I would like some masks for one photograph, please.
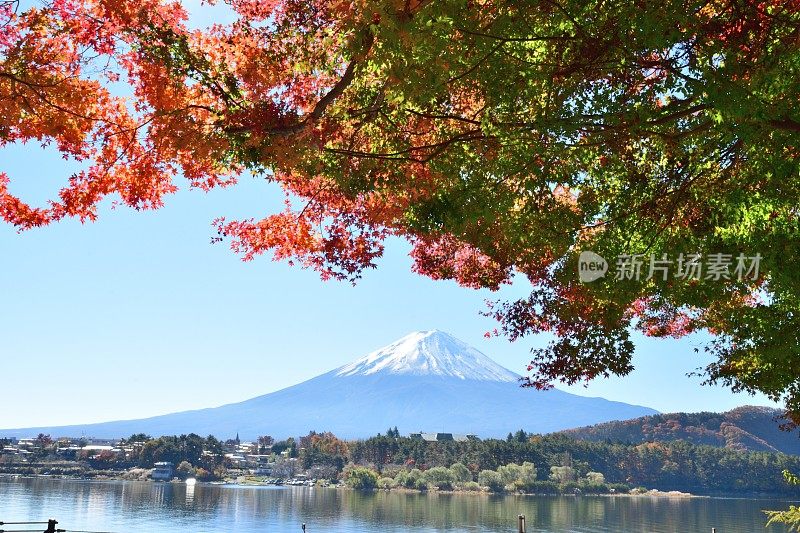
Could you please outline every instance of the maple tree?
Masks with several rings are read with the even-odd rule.
[[[267,251],[320,271],[322,277],[353,281],[381,255],[384,238],[401,235],[413,244],[414,271],[436,279],[454,279],[466,287],[496,289],[516,275],[526,277],[534,287],[529,298],[495,304],[490,312],[511,340],[549,330],[557,336],[547,348],[533,352],[531,386],[631,372],[632,331],[675,338],[696,331],[712,332],[707,380],[784,401],[793,420],[800,421],[800,332],[798,175],[800,128],[800,3],[796,0],[665,0],[661,2],[448,0],[228,0],[237,20],[203,29],[190,29],[184,5],[164,0],[53,0],[40,7],[22,9],[17,1],[0,0],[0,146],[36,140],[85,165],[47,206],[34,207],[11,194],[8,175],[0,174],[0,217],[22,230],[70,217],[94,221],[99,203],[109,195],[136,209],[160,208],[180,174],[200,190],[233,185],[244,170],[264,175],[303,203],[260,220],[216,221],[218,232],[247,260]],[[635,254],[673,260],[679,253],[760,257],[760,269],[751,276],[651,276],[638,280],[607,276],[587,284],[578,280],[578,256],[585,249],[609,258]],[[129,97],[113,90],[118,84],[131,88]]]
[[[785,524],[790,532],[795,532],[800,531],[800,508],[792,505],[788,510],[780,511],[764,511],[769,518],[767,526],[775,524]],[[800,479],[789,471],[784,469],[783,474],[788,484],[792,485],[796,485],[800,484]]]

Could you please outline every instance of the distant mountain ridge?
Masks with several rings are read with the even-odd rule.
[[[0,436],[26,437],[44,433],[54,437],[83,435],[100,438],[126,437],[135,433],[146,433],[154,436],[193,433],[227,438],[237,434],[243,439],[253,439],[260,435],[271,435],[281,438],[306,434],[309,430],[330,431],[343,438],[365,438],[396,426],[404,434],[421,431],[473,434],[483,437],[502,437],[521,428],[529,432],[546,433],[599,422],[632,418],[658,412],[650,408],[571,394],[560,390],[540,391],[518,387],[518,376],[475,349],[446,333],[433,330],[412,333],[387,346],[338,368],[302,383],[245,401],[213,408],[175,413],[144,419],[69,426],[0,430]]]
[[[779,452],[800,456],[800,438],[797,431],[788,432],[780,430],[778,421],[783,411],[767,407],[743,406],[724,413],[714,413],[710,412],[657,414],[623,421],[615,421],[563,431],[565,435],[582,440],[619,442],[629,444],[683,440],[693,443],[740,450]]]

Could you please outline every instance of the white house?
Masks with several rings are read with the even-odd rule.
[[[174,474],[173,467],[174,465],[170,462],[158,462],[154,464],[155,468],[151,472],[151,479],[156,480],[161,480],[168,481],[172,479]]]

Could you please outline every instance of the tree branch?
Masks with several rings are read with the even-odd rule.
[[[322,116],[327,108],[341,95],[354,79],[357,65],[364,59],[374,43],[374,36],[368,28],[360,33],[361,44],[346,68],[344,73],[337,83],[317,102],[313,110],[302,120],[292,125],[275,127],[266,131],[267,135],[287,136],[302,132]],[[229,133],[243,133],[252,130],[254,126],[241,126],[239,127],[229,127],[224,130]]]
[[[767,121],[769,125],[777,129],[791,131],[800,133],[800,122],[790,119],[786,118],[784,119],[776,119]]]

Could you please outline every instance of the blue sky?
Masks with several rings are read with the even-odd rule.
[[[512,344],[503,339],[485,339],[482,334],[496,324],[480,314],[486,298],[511,298],[527,294],[524,281],[495,294],[461,288],[450,282],[435,282],[411,273],[406,242],[391,239],[377,270],[368,272],[358,286],[320,281],[316,273],[263,258],[243,264],[224,244],[210,245],[213,218],[259,217],[281,208],[282,195],[274,185],[246,176],[237,187],[208,193],[181,190],[160,211],[138,212],[105,204],[98,223],[84,225],[72,220],[20,234],[7,225],[0,225],[0,296],[0,381],[4,400],[0,412],[0,428],[51,425],[141,417],[238,401],[288,386],[343,364],[415,330],[438,329],[450,332],[516,372],[523,373],[530,348],[545,345],[546,339],[526,339]],[[569,387],[572,392],[650,406],[663,411],[725,410],[741,404],[770,404],[765,398],[732,394],[723,388],[699,387],[700,379],[684,375],[707,362],[692,351],[703,339],[659,340],[637,338],[636,372],[624,379],[599,380],[587,387]],[[30,145],[0,148],[0,170],[12,178],[12,191],[35,203],[44,203],[63,183],[73,168],[51,151]]]
[[[138,417],[233,402],[285,387],[346,363],[413,330],[437,328],[452,333],[516,372],[523,373],[530,348],[543,345],[546,339],[526,339],[512,344],[503,339],[485,339],[482,334],[496,325],[479,314],[486,298],[523,296],[527,286],[521,282],[496,294],[461,288],[450,282],[436,282],[411,273],[406,242],[391,240],[377,270],[369,271],[359,285],[320,281],[316,273],[263,258],[244,264],[223,244],[209,244],[215,233],[210,224],[215,217],[257,217],[279,208],[282,196],[275,186],[259,179],[244,176],[237,187],[205,193],[184,190],[169,198],[165,209],[143,213],[104,205],[99,222],[84,225],[72,220],[20,234],[7,225],[0,226],[2,260],[0,328],[1,347],[0,368],[4,401],[0,416],[0,427],[62,424]],[[724,389],[699,387],[699,379],[684,376],[704,362],[693,350],[703,339],[677,340],[638,339],[637,372],[623,380],[611,379],[571,388],[573,392],[651,406],[660,410],[721,410],[747,403],[768,404],[764,398],[733,395]],[[34,146],[19,146],[2,150],[0,168],[12,177],[12,190],[33,202],[42,202],[69,175],[69,167],[54,154]]]

